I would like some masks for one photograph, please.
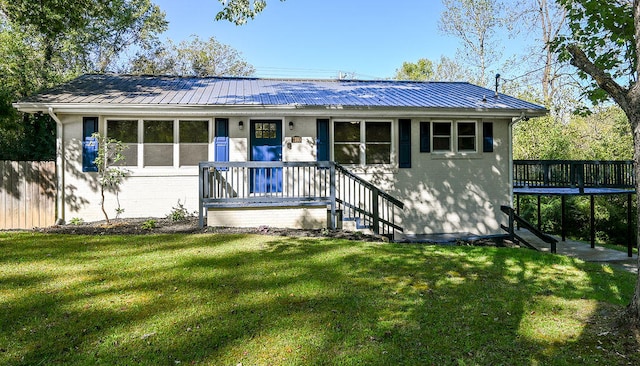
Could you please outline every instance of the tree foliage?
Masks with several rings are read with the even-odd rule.
[[[135,74],[196,76],[201,77],[208,76],[249,76],[255,72],[254,68],[241,58],[240,53],[230,46],[220,43],[213,36],[205,41],[197,37],[175,44],[170,41],[166,44],[139,55],[132,61],[129,72]]]
[[[439,24],[440,30],[461,40],[462,44],[460,51],[462,57],[468,65],[473,66],[477,71],[480,85],[488,85],[488,69],[497,62],[501,56],[500,48],[496,40],[496,31],[502,24],[504,17],[502,13],[503,6],[496,0],[442,0],[445,10],[441,14]]]
[[[120,68],[121,56],[133,47],[149,48],[158,43],[158,34],[166,29],[167,25],[163,12],[149,0],[42,0],[38,1],[22,0],[0,0],[0,57],[3,61],[0,65],[0,159],[19,160],[47,160],[55,158],[55,126],[49,116],[33,115],[18,113],[10,104],[15,101],[68,80],[83,73],[112,71]]]
[[[404,62],[401,68],[396,70],[394,79],[399,80],[407,80],[424,81],[428,80],[435,81],[465,81],[474,83],[478,82],[467,68],[456,61],[445,56],[441,56],[440,60],[435,63],[428,59],[423,58],[414,63],[410,62]]]
[[[98,184],[100,186],[101,200],[101,208],[107,223],[111,222],[105,208],[105,191],[113,192],[116,196],[117,204],[116,213],[119,214],[124,211],[121,207],[117,198],[120,186],[128,174],[126,169],[119,167],[125,160],[124,150],[129,147],[116,139],[108,138],[98,133],[94,133],[92,136],[93,143],[97,143],[97,155],[93,163],[97,166]]]
[[[421,81],[432,80],[434,77],[434,67],[433,62],[429,60],[424,58],[420,58],[416,63],[408,62],[403,62],[402,67],[396,71],[394,79],[399,80],[410,80]]]
[[[521,36],[531,43],[522,59],[530,71],[525,74],[523,82],[540,87],[536,92],[540,95],[539,100],[547,107],[562,114],[571,113],[575,108],[575,101],[578,99],[571,95],[576,89],[571,76],[574,70],[569,70],[566,64],[558,61],[558,57],[551,47],[551,41],[567,28],[566,17],[567,11],[555,0],[518,0],[517,4],[507,19],[510,29],[514,36]]]
[[[267,7],[267,0],[219,0],[223,7],[221,11],[217,13],[216,20],[226,20],[237,25],[245,24],[249,19],[253,19]]]
[[[631,160],[633,156],[633,141],[628,120],[620,108],[616,106],[597,107],[589,116],[573,115],[566,123],[561,123],[558,119],[551,116],[537,118],[517,123],[514,127],[513,148],[514,159],[551,160]]]
[[[630,0],[617,0],[608,2],[606,6],[602,6],[602,2],[597,0],[558,0],[566,9],[569,22],[570,34],[560,34],[553,43],[554,50],[560,54],[561,60],[570,61],[578,70],[578,75],[590,84],[585,90],[590,99],[594,102],[601,102],[610,98],[620,105],[626,113],[628,104],[623,95],[631,91],[637,82],[638,74],[638,36],[636,30],[638,19],[638,1]]]

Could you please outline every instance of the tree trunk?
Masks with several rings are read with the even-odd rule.
[[[105,200],[104,185],[102,185],[101,188],[101,208],[103,213],[105,217],[106,223],[109,224],[110,222],[108,215],[105,209]]]
[[[640,243],[640,193],[640,167],[640,109],[639,111],[640,106],[636,106],[635,112],[627,113],[627,116],[631,125],[634,141],[634,172],[636,195],[636,207],[638,208],[636,217],[638,229],[636,233],[636,243]],[[632,322],[637,325],[640,324],[640,271],[638,271],[638,276],[636,283],[633,297],[627,309],[628,315]],[[638,266],[640,269],[640,256],[638,256]]]

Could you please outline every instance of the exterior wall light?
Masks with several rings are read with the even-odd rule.
[[[294,122],[292,121],[291,120],[288,124],[290,130],[293,130],[294,126]]]
[[[238,126],[239,130],[243,130],[244,126],[244,124],[242,120],[241,119],[238,123]]]

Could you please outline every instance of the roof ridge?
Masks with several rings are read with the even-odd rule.
[[[476,85],[466,81],[462,81],[422,80],[407,80],[385,79],[358,79],[304,78],[276,78],[249,76],[203,76],[181,75],[176,75],[164,74],[160,75],[148,74],[135,74],[103,73],[86,73],[80,77],[91,76],[127,77],[152,78],[190,79],[201,79],[205,80],[209,79],[232,80],[280,81],[303,82],[348,82],[363,83],[368,82],[385,83],[428,84],[426,83],[438,84],[463,84]]]

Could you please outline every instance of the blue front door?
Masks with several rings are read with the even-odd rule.
[[[282,161],[282,122],[279,120],[252,120],[250,124],[251,126],[251,140],[250,157],[251,161]],[[252,193],[271,193],[282,192],[282,168],[254,168],[251,172],[251,183],[250,185]]]

